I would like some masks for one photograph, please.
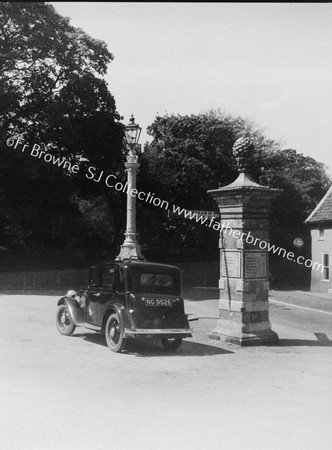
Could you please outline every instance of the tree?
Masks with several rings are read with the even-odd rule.
[[[83,217],[75,197],[82,196],[92,203],[95,195],[103,197],[114,213],[122,199],[100,184],[89,183],[84,176],[87,166],[92,165],[111,172],[118,170],[122,157],[123,127],[112,96],[103,77],[113,57],[104,42],[94,39],[81,30],[70,25],[69,19],[59,15],[51,5],[45,2],[0,2],[0,9],[0,166],[0,188],[2,196],[2,217],[7,225],[1,231],[2,245],[45,245],[57,242],[61,245],[77,245],[92,233],[76,233],[92,225]],[[80,166],[80,171],[76,177],[59,169],[48,167],[42,162],[8,149],[5,144],[8,137],[20,133],[31,144],[45,143],[49,153],[63,157]],[[117,231],[122,223],[121,213],[115,217]],[[57,231],[52,234],[50,227]]]
[[[275,243],[281,246],[290,248],[295,237],[300,236],[305,237],[308,241],[309,237],[308,227],[305,224],[305,220],[316,206],[326,192],[331,183],[331,178],[327,175],[325,165],[318,162],[311,158],[298,153],[292,149],[284,149],[257,155],[255,163],[257,168],[256,173],[261,183],[273,187],[283,189],[282,194],[275,200],[272,211],[272,227],[271,234]],[[308,244],[307,248],[311,248]]]
[[[237,138],[243,135],[249,136],[255,147],[251,162],[250,172],[255,180],[270,186],[283,189],[282,193],[273,206],[271,240],[284,248],[291,247],[294,237],[307,234],[303,221],[323,195],[330,181],[323,165],[292,150],[281,150],[279,143],[267,138],[254,124],[240,117],[236,117],[217,111],[211,111],[203,114],[186,116],[172,115],[158,116],[148,129],[154,140],[146,146],[141,169],[145,189],[152,190],[159,197],[187,209],[202,210],[216,210],[216,205],[206,191],[231,183],[237,176],[236,162],[232,154],[232,147]],[[191,220],[169,219],[163,211],[154,208],[146,212],[149,216],[148,227],[144,227],[144,217],[141,221],[142,239],[152,247],[161,246],[173,253],[182,248],[192,257],[218,256],[218,233]],[[141,217],[148,208],[142,205]]]
[[[2,129],[13,132],[17,131],[19,126],[23,126],[25,132],[32,131],[36,133],[44,131],[42,125],[46,123],[44,109],[58,97],[63,88],[78,81],[101,76],[106,73],[107,65],[113,58],[103,42],[93,39],[81,30],[73,27],[69,23],[69,19],[59,15],[52,6],[44,2],[1,2],[0,31],[0,57],[3,107],[1,113]],[[91,108],[97,106],[90,97],[83,105],[81,98],[77,103],[77,107]]]

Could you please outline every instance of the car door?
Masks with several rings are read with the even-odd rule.
[[[99,288],[101,275],[100,274],[101,271],[99,267],[91,267],[89,274],[88,286],[85,294],[84,317],[86,322],[94,325],[98,325],[98,317],[99,301],[100,293]]]
[[[100,273],[100,279],[99,294],[97,312],[97,316],[98,324],[101,325],[105,314],[110,304],[115,298],[115,280],[116,272],[115,265],[111,265],[106,267],[102,267]]]

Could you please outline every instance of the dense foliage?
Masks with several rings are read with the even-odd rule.
[[[187,209],[200,210],[216,210],[217,206],[206,191],[231,183],[237,176],[236,162],[232,154],[232,146],[239,136],[246,135],[253,141],[255,150],[252,156],[250,172],[254,179],[262,184],[283,189],[282,195],[273,204],[271,237],[273,242],[292,251],[292,243],[295,237],[300,236],[308,239],[308,232],[304,224],[305,219],[325,193],[331,181],[326,174],[324,165],[293,150],[281,150],[279,143],[266,138],[262,132],[251,123],[240,117],[235,117],[216,111],[211,111],[203,114],[186,116],[174,115],[158,116],[148,130],[154,139],[145,149],[143,165],[144,183],[146,189],[152,189],[161,198]],[[146,240],[164,248],[176,250],[186,248],[188,254],[195,255],[198,259],[202,254],[216,256],[218,233],[192,221],[181,219],[169,219],[163,211],[154,210],[149,212],[150,219],[146,228],[143,221],[141,226]]]
[[[59,15],[51,5],[44,2],[0,2],[0,147],[1,152],[0,179],[1,204],[0,209],[0,245],[7,248],[24,247],[49,247],[103,245],[106,239],[93,232],[94,228],[89,215],[85,215],[86,205],[94,196],[103,197],[110,209],[111,223],[118,219],[117,228],[123,227],[123,214],[114,214],[118,209],[122,211],[122,200],[100,183],[87,183],[84,175],[88,164],[110,171],[117,170],[122,162],[123,127],[116,109],[115,101],[103,79],[109,62],[113,59],[104,42],[92,38],[82,30],[71,26],[68,19]],[[21,133],[28,144],[45,144],[48,151],[79,165],[81,170],[75,178],[69,173],[6,147],[7,137]],[[114,239],[114,226],[110,231],[111,240],[106,240],[111,245]]]

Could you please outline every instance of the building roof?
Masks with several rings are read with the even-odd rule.
[[[332,185],[313,211],[306,220],[305,222],[311,224],[317,223],[332,222]]]

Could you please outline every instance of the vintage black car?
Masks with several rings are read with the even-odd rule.
[[[60,334],[68,336],[74,332],[76,327],[83,327],[104,333],[108,347],[113,351],[120,352],[125,349],[128,339],[138,337],[159,339],[166,350],[176,350],[181,344],[183,338],[192,336],[187,317],[184,311],[184,302],[181,296],[181,277],[180,270],[175,266],[135,260],[104,262],[90,267],[87,287],[81,290],[79,295],[74,291],[68,291],[66,295],[59,300],[56,315],[56,324]]]

